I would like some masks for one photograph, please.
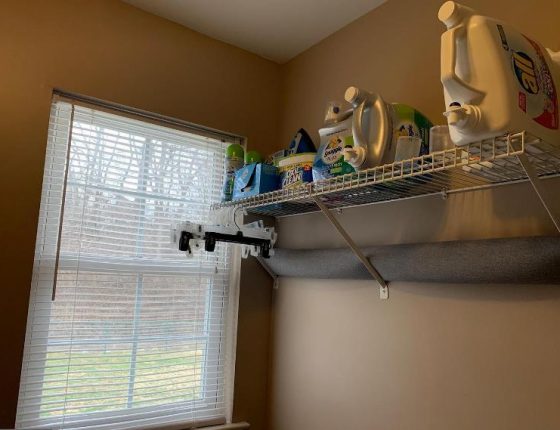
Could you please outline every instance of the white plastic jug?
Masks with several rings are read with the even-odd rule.
[[[440,7],[438,18],[448,27],[441,39],[441,77],[447,109],[446,113],[451,137],[456,145],[463,145],[487,138],[524,130],[550,143],[560,143],[558,95],[557,90],[560,86],[560,53],[552,53],[510,26],[495,19],[479,15],[471,9],[452,1],[448,1]]]
[[[325,127],[320,129],[321,143],[318,149],[313,166],[313,179],[317,181],[358,171],[394,161],[397,139],[402,136],[416,136],[421,138],[420,153],[415,156],[422,155],[428,152],[429,131],[432,124],[423,114],[410,106],[398,103],[386,103],[379,94],[375,94],[356,87],[350,87],[346,90],[345,97],[346,101],[352,105],[352,109],[344,111],[336,104],[332,104],[327,111]]]
[[[396,144],[399,137],[406,136],[415,136],[421,138],[421,146],[416,156],[426,154],[429,148],[429,133],[432,123],[419,111],[407,105],[399,103],[386,103],[380,95],[363,90],[356,87],[349,87],[345,93],[345,98],[353,107],[353,119],[352,130],[354,142],[354,146],[344,150],[344,160],[357,169],[372,167],[387,163],[392,163],[395,158]]]

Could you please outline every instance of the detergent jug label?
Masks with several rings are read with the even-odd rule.
[[[558,97],[551,72],[541,46],[525,36],[515,33],[508,35],[502,26],[498,24],[498,29],[504,50],[511,56],[512,70],[519,85],[518,96],[518,107],[536,122],[546,128],[559,129],[559,118]]]
[[[404,136],[412,136],[419,137],[423,140],[418,155],[426,155],[429,151],[429,131],[432,125],[432,123],[424,116],[413,108],[409,106],[401,104],[393,104],[395,116],[394,120],[393,141],[395,144],[399,137]]]
[[[324,164],[332,164],[339,160],[343,153],[344,149],[344,141],[341,136],[335,136],[330,138],[323,152],[322,157]]]
[[[402,136],[414,136],[418,137],[420,135],[418,127],[414,123],[407,120],[397,122],[394,133],[395,140]]]
[[[344,161],[344,148],[350,147],[354,146],[353,138],[351,130],[345,129],[321,137],[322,141],[313,164],[312,172],[314,181],[322,180],[349,173],[355,172],[355,170],[351,165]]]

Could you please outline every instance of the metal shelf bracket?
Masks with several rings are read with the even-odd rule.
[[[518,159],[534,189],[537,195],[559,233],[560,231],[560,220],[557,215],[553,212],[548,203],[546,194],[544,190],[540,179],[535,168],[525,153],[520,153],[522,154],[517,155]]]
[[[276,290],[278,289],[279,280],[279,276],[270,269],[263,257],[259,256],[256,257],[257,260],[263,268],[269,275],[272,278],[273,282],[273,289]]]
[[[314,196],[313,200],[319,208],[343,238],[354,253],[379,285],[380,289],[380,299],[384,300],[388,299],[389,292],[387,283],[375,268],[370,261],[362,252],[350,236],[342,226],[330,210],[321,200],[318,196]]]

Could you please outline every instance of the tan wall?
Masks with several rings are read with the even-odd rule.
[[[373,281],[313,280],[283,279],[274,295],[274,311],[269,430],[300,430],[381,429],[426,430],[469,429],[493,430],[560,429],[560,412],[556,404],[560,394],[560,334],[560,290],[559,286],[391,284],[389,301],[380,301]],[[355,85],[380,93],[388,100],[411,104],[441,124],[444,106],[439,74],[439,38],[444,29],[436,18],[440,0],[392,0],[313,47],[283,67],[283,94],[284,120],[279,144],[284,144],[300,126],[314,133],[321,125],[326,101],[342,99],[346,86]],[[557,234],[528,184],[522,184],[499,189],[452,195],[447,201],[433,197],[345,210],[340,219],[360,245],[368,245]],[[554,49],[560,49],[556,22],[560,14],[560,3],[554,0],[524,2],[474,0],[465,2],[489,15],[503,18]],[[280,246],[297,248],[340,247],[344,244],[321,214],[282,218],[279,227]],[[560,214],[559,180],[546,183],[554,200],[554,209]]]
[[[249,53],[209,38],[115,0],[58,0],[40,1],[2,0],[0,16],[0,144],[2,157],[0,163],[2,271],[0,310],[0,370],[0,428],[12,427],[15,414],[39,205],[51,94],[54,87],[107,100],[247,136],[251,148],[264,150],[278,130],[278,108],[268,101],[279,99],[279,66]],[[255,429],[262,429],[264,418],[265,368],[267,360],[268,312],[270,304],[270,290],[262,279],[256,294],[251,272],[245,271],[240,299],[238,373],[234,414],[237,419],[250,421]],[[261,341],[250,350],[246,344],[256,337]]]
[[[317,138],[316,131],[322,125],[326,104],[329,100],[343,100],[344,90],[352,84],[379,93],[388,101],[406,103],[419,109],[436,123],[444,123],[442,113],[445,109],[439,76],[440,36],[445,28],[437,19],[437,10],[444,0],[391,0],[329,37],[283,66],[282,75],[284,82],[282,90],[284,118],[279,145],[286,145],[298,128],[304,127]],[[528,2],[500,0],[466,0],[464,3],[491,16],[499,17],[555,50],[560,50],[560,39],[555,22],[560,15],[560,2],[553,0],[534,0],[527,6]]]
[[[340,98],[349,83],[380,91],[389,100],[410,103],[437,120],[444,106],[438,81],[439,36],[443,28],[435,21],[438,0],[392,0],[282,67],[138,10],[115,0],[33,2],[4,0],[0,17],[0,143],[3,153],[1,170],[3,274],[0,320],[2,383],[0,393],[0,428],[13,425],[25,326],[51,91],[57,87],[248,136],[250,146],[265,152],[271,145],[284,146],[299,126],[314,132],[321,124],[325,101]],[[274,356],[270,430],[365,428],[437,429],[451,428],[550,429],[560,426],[555,401],[560,396],[560,383],[555,366],[560,360],[560,305],[557,289],[546,287],[478,287],[400,284],[392,286],[390,302],[379,302],[370,282],[324,282],[284,280],[275,298]],[[450,197],[447,202],[431,199],[346,211],[342,219],[363,244],[392,243],[553,233],[552,227],[527,186]],[[270,289],[265,286],[269,278],[251,261],[244,264],[240,305],[234,418],[251,422],[256,430],[264,428]],[[500,16],[560,50],[556,26],[560,5],[555,1],[534,0],[530,14],[522,2],[470,2],[490,14]],[[280,226],[284,246],[338,246],[342,244],[319,215],[284,220]],[[283,125],[279,127],[280,110],[278,100],[283,101]]]

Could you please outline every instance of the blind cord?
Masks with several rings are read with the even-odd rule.
[[[59,218],[59,224],[54,268],[54,275],[52,292],[51,301],[54,301],[56,297],[56,291],[58,279],[58,271],[61,247],[61,242],[63,226],[63,221],[66,197],[68,178],[70,167],[70,161],[71,147],[73,128],[75,106],[72,105],[70,118],[70,122],[66,155],[66,162],[63,185],[62,201]]]

